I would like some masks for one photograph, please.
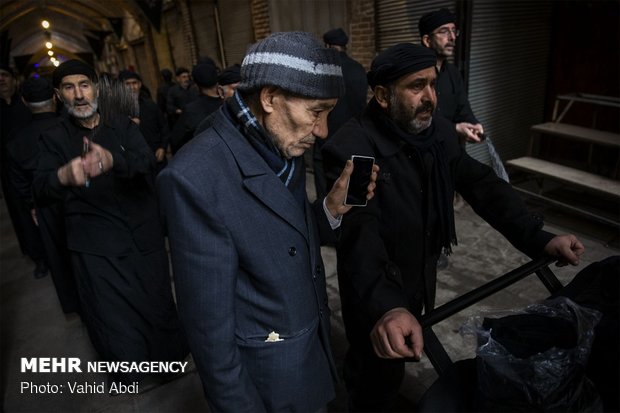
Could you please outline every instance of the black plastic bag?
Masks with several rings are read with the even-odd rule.
[[[529,306],[522,310],[490,316],[473,318],[465,329],[475,333],[478,339],[477,358],[478,393],[474,404],[479,411],[510,412],[522,411],[557,412],[579,411],[584,412],[599,411],[603,408],[592,382],[584,375],[593,340],[593,331],[600,318],[598,311],[577,305],[568,298],[559,297]]]

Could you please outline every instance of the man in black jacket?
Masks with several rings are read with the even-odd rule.
[[[26,225],[20,212],[19,196],[10,183],[7,152],[7,146],[9,141],[13,136],[9,135],[17,127],[25,125],[31,120],[31,113],[24,104],[21,98],[17,85],[17,81],[12,68],[0,61],[0,176],[2,191],[12,225],[19,243],[22,254],[28,255],[31,249],[28,239],[24,235],[24,225]]]
[[[40,158],[34,181],[35,200],[39,204],[61,202],[64,207],[68,249],[79,292],[83,319],[94,347],[104,360],[132,362],[182,360],[188,353],[186,342],[180,330],[171,291],[168,262],[153,183],[154,157],[136,125],[123,113],[114,118],[108,111],[105,117],[113,120],[104,124],[99,108],[98,77],[91,67],[77,60],[69,60],[57,67],[53,75],[56,92],[67,108],[69,117],[43,134]],[[114,377],[125,382],[141,380],[145,374],[134,371]]]
[[[457,37],[460,33],[455,24],[455,16],[448,10],[444,8],[425,14],[419,21],[419,29],[422,45],[434,50],[437,56],[436,68],[438,72],[435,86],[437,98],[437,107],[436,114],[454,122],[457,133],[463,142],[466,141],[474,143],[479,143],[484,132],[483,127],[473,114],[465,89],[465,85],[457,68],[446,60],[453,55]]]
[[[192,84],[189,69],[181,67],[176,70],[176,83],[169,88],[166,100],[167,112],[171,129],[183,112],[186,105],[196,99],[198,95],[198,91]]]
[[[218,92],[217,86],[218,76],[217,68],[213,65],[209,63],[203,63],[195,66],[192,72],[192,76],[199,89],[199,97],[195,100],[187,105],[173,128],[170,141],[172,152],[175,153],[194,136],[194,133],[201,121],[214,112],[221,106],[223,101]]]
[[[159,110],[156,103],[142,93],[141,94],[142,82],[142,78],[136,73],[128,70],[124,70],[119,73],[119,80],[127,86],[138,100],[139,108],[139,118],[134,120],[139,126],[141,132],[156,158],[156,172],[158,172],[167,165],[166,154],[170,132],[166,121],[163,115]]]
[[[347,55],[346,50],[349,38],[342,28],[328,30],[323,36],[323,40],[326,46],[337,51],[340,58],[345,86],[345,92],[329,115],[328,120],[328,135],[327,140],[316,140],[313,152],[313,162],[314,178],[317,198],[325,197],[327,190],[321,152],[322,147],[337,132],[339,128],[351,118],[361,114],[366,104],[368,87],[365,69],[361,64]]]
[[[577,264],[584,247],[573,235],[555,236],[543,230],[543,219],[528,212],[522,200],[509,184],[498,178],[490,168],[469,157],[460,145],[453,124],[443,118],[432,116],[437,101],[434,89],[436,56],[433,51],[418,45],[403,43],[394,46],[376,56],[367,77],[374,94],[363,115],[346,123],[323,150],[328,182],[332,181],[353,154],[375,157],[380,168],[376,196],[363,208],[355,208],[343,217],[341,237],[338,246],[338,271],[343,317],[350,346],[345,360],[344,375],[349,393],[351,410],[387,411],[394,401],[404,374],[404,357],[420,358],[423,347],[422,330],[416,318],[434,307],[437,258],[442,250],[450,251],[456,240],[452,200],[456,189],[476,212],[507,238],[515,247],[531,257],[545,253],[557,257],[563,263]]]
[[[24,228],[30,238],[34,239],[37,267],[34,274],[37,278],[46,273],[49,267],[63,313],[79,312],[79,300],[74,277],[70,267],[64,223],[64,215],[60,204],[44,207],[36,207],[32,194],[32,185],[39,158],[39,139],[45,130],[59,123],[60,119],[56,112],[56,102],[51,84],[43,78],[30,78],[22,84],[22,99],[32,113],[32,119],[25,127],[15,128],[15,138],[10,141],[7,148],[10,174],[10,182],[19,195],[21,208],[29,225]]]

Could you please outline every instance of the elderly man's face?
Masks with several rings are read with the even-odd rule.
[[[98,92],[94,84],[87,76],[80,74],[64,76],[57,90],[59,97],[65,105],[70,115],[80,119],[87,119],[92,117],[96,113],[98,105],[97,96],[98,98]]]
[[[436,106],[436,96],[434,87],[436,78],[436,71],[434,66],[403,76],[386,89],[388,90],[387,96],[382,106],[386,108],[391,119],[402,129],[412,134],[416,134],[429,127],[432,121],[432,114]]]
[[[454,23],[448,23],[437,28],[429,35],[428,42],[428,46],[433,49],[434,49],[438,56],[449,57],[453,55],[456,42],[456,35],[457,31]]]
[[[142,85],[141,81],[135,78],[129,78],[124,81],[125,86],[130,89],[132,93],[136,96],[138,96]]]
[[[325,139],[328,133],[327,122],[328,114],[336,104],[337,99],[309,99],[288,95],[277,88],[273,93],[270,107],[265,110],[264,126],[274,139],[277,147],[283,156],[288,159],[300,156],[307,150],[313,147],[316,138]]]

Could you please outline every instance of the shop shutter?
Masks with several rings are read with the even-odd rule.
[[[551,1],[473,1],[471,21],[471,39],[469,51],[469,72],[468,95],[474,113],[492,139],[503,161],[525,155],[531,126],[543,122],[551,32]],[[488,159],[486,145],[475,145],[467,144],[467,150],[470,155],[486,163]]]
[[[418,20],[426,13],[443,8],[447,8],[454,13],[456,8],[456,0],[446,0],[428,1],[382,0],[377,2],[376,8],[377,45],[378,51],[382,51],[395,44],[405,42],[420,43],[420,38],[418,30]]]
[[[246,52],[248,46],[254,42],[254,36],[252,22],[250,1],[228,0],[218,2],[220,27],[221,29],[226,61],[226,67],[237,63],[241,64]]]

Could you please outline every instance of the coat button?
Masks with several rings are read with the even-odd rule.
[[[297,253],[297,251],[295,247],[290,247],[288,251],[288,252],[290,256],[295,256]]]
[[[316,274],[321,274],[322,270],[320,265],[317,265],[315,270]]]

